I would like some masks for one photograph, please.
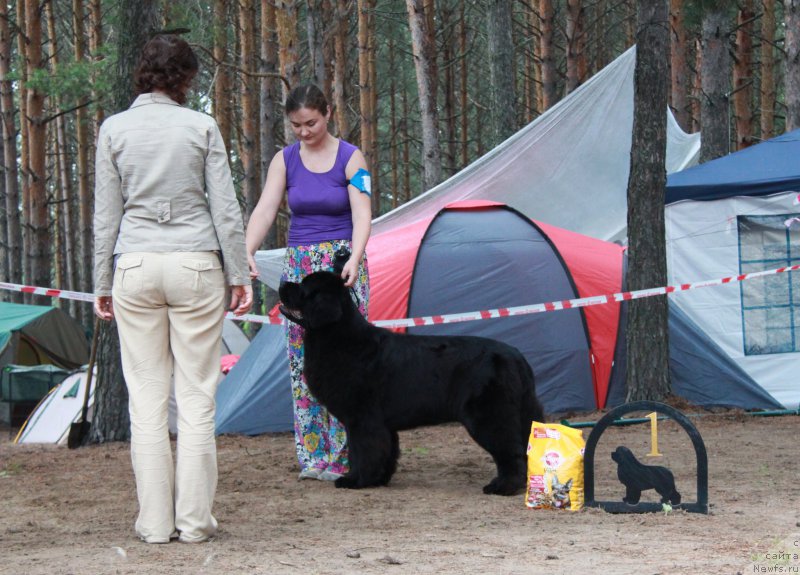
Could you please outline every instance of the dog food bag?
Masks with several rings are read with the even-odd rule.
[[[533,421],[527,449],[528,466],[527,473],[526,507],[537,509],[541,508],[579,510],[583,507],[584,498],[583,460],[585,444],[581,430],[558,424],[547,424]]]

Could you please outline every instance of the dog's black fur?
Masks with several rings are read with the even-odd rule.
[[[305,328],[305,376],[310,391],[346,428],[349,446],[350,471],[336,481],[336,487],[357,488],[386,485],[395,472],[399,455],[398,431],[419,426],[454,421],[461,422],[476,442],[491,454],[497,467],[497,476],[483,488],[484,493],[506,495],[517,493],[525,486],[527,444],[532,420],[543,421],[543,412],[535,394],[533,372],[523,355],[515,348],[491,339],[468,336],[425,336],[400,334],[373,326],[361,316],[341,278],[331,272],[317,272],[308,276],[300,283],[285,283],[280,287],[281,313]]]
[[[673,473],[668,468],[660,466],[653,466],[642,464],[627,447],[618,446],[611,456],[618,465],[618,478],[626,486],[626,494],[622,501],[628,504],[634,505],[638,503],[643,490],[655,489],[661,497],[661,503],[679,504],[681,500],[681,495],[676,489]]]

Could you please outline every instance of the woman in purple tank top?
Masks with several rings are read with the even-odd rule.
[[[289,233],[282,280],[298,282],[312,272],[333,269],[334,255],[340,247],[347,247],[352,254],[341,272],[346,285],[352,287],[359,310],[366,317],[369,292],[367,262],[365,250],[371,227],[370,180],[364,156],[357,147],[332,136],[327,129],[331,111],[326,98],[315,85],[305,85],[294,89],[287,98],[284,108],[298,141],[276,154],[270,164],[264,189],[247,225],[246,240],[251,277],[258,276],[254,256],[274,222],[285,193],[291,213]],[[297,454],[301,469],[299,479],[335,480],[348,470],[345,428],[315,400],[307,388],[303,374],[303,329],[290,321],[287,329],[288,349],[294,410],[294,428]]]

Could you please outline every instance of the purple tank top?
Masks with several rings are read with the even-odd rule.
[[[283,151],[286,169],[288,204],[291,211],[291,218],[287,244],[293,247],[319,243],[335,240],[352,240],[352,218],[345,170],[346,166],[357,147],[340,139],[335,162],[331,170],[324,173],[311,172],[304,166],[300,156],[300,142],[287,147]]]

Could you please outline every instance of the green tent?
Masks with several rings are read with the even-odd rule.
[[[67,369],[74,369],[88,363],[88,343],[86,334],[80,325],[60,308],[0,302],[0,368],[9,364],[26,365],[52,364]]]

